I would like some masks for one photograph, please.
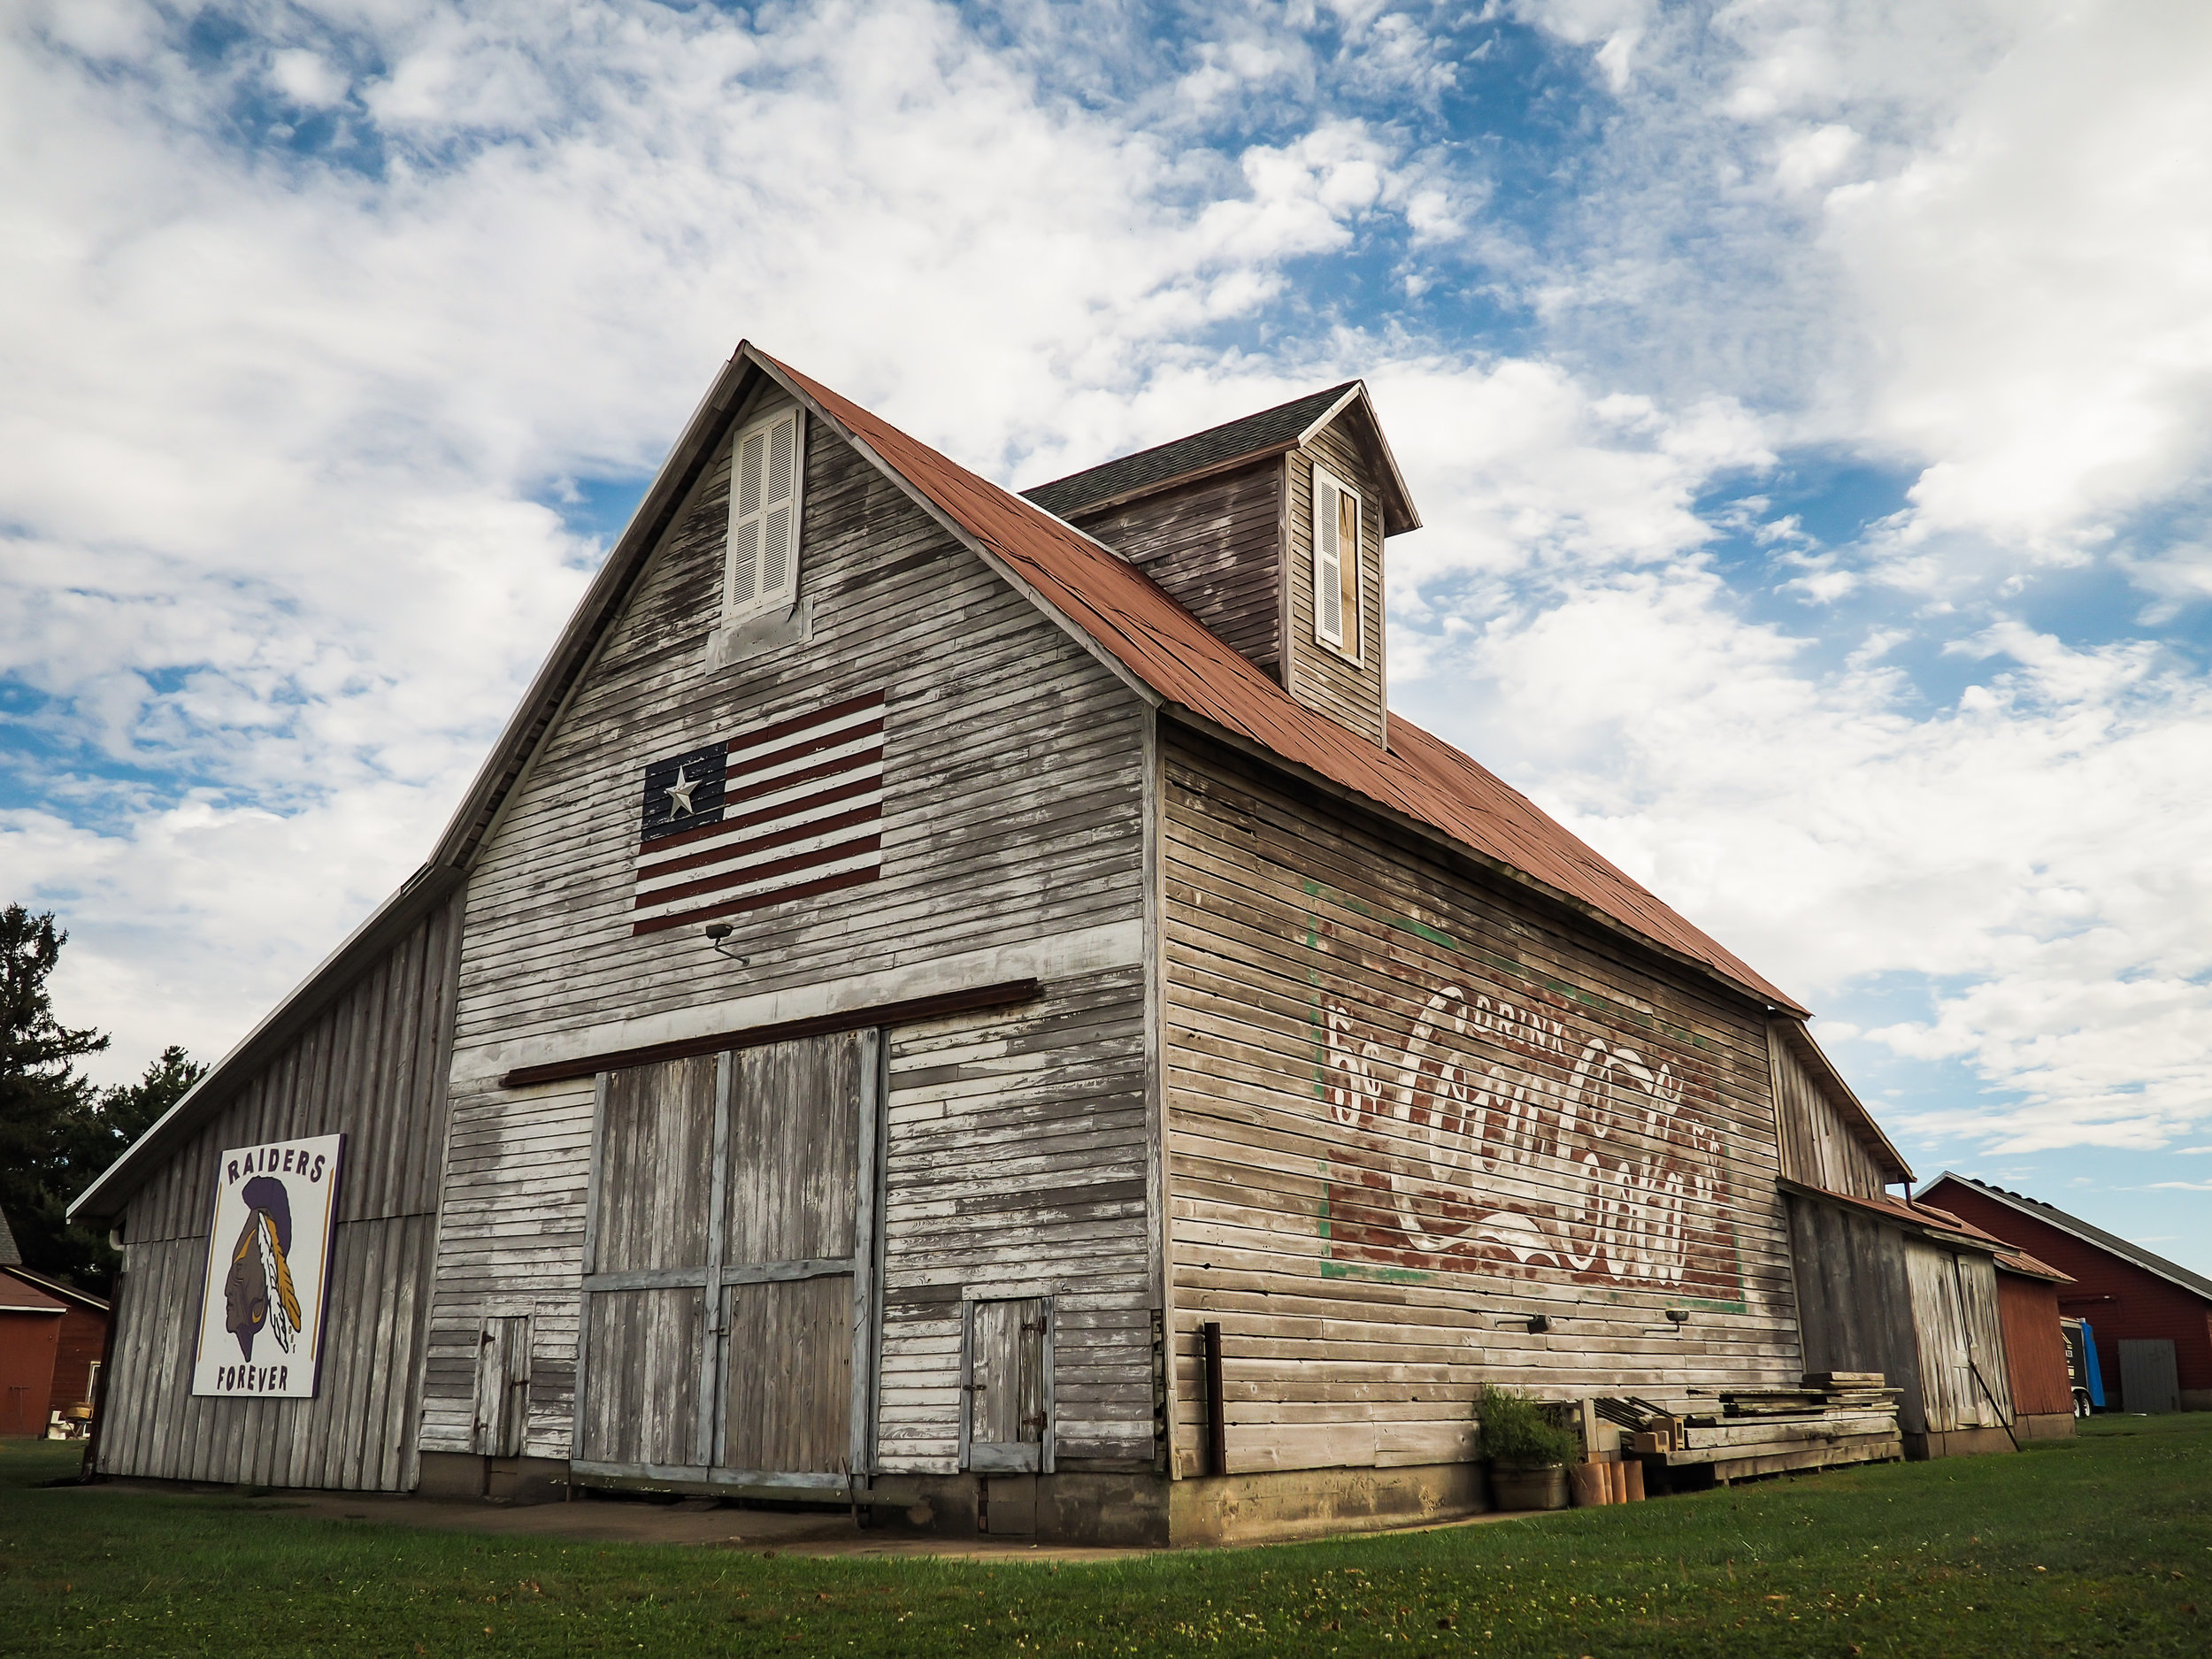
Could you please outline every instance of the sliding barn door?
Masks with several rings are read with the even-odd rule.
[[[741,1053],[728,1121],[723,1333],[725,1406],[718,1463],[729,1470],[774,1474],[844,1474],[855,1466],[855,1338],[868,1324],[856,1294],[862,1283],[859,1181],[861,1046],[857,1033],[772,1045]]]
[[[873,1173],[880,1042],[872,1031],[808,1039],[603,1074],[587,1236],[576,1455],[580,1472],[774,1486],[833,1486],[865,1470],[872,1347]]]

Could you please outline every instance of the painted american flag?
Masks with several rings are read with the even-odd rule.
[[[728,739],[655,761],[645,768],[634,908],[634,936],[734,915],[784,901],[858,885],[880,876],[885,694],[877,691],[740,733]]]

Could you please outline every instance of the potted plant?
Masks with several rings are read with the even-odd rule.
[[[1560,1509],[1569,1506],[1568,1464],[1578,1447],[1574,1432],[1555,1421],[1545,1407],[1523,1394],[1484,1385],[1477,1405],[1482,1455],[1489,1462],[1494,1502],[1501,1509]]]

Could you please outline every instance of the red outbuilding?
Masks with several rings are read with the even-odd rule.
[[[2075,1432],[2075,1406],[2060,1303],[2073,1282],[2067,1275],[2016,1249],[1995,1257],[1997,1298],[2017,1440],[2070,1437]]]
[[[43,1435],[56,1411],[74,1422],[88,1409],[106,1343],[111,1304],[60,1279],[25,1268],[4,1217],[0,1217],[0,1435]]]
[[[2075,1282],[2058,1287],[2056,1302],[2062,1315],[2085,1319],[2093,1329],[2109,1404],[2121,1410],[2146,1412],[2212,1409],[2212,1280],[2061,1210],[2023,1194],[1947,1171],[1920,1194],[2067,1274]]]

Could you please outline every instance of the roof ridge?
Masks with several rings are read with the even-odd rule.
[[[1978,1190],[2063,1232],[2070,1232],[2084,1241],[2126,1258],[2139,1267],[2212,1302],[2212,1279],[2045,1202],[1947,1169],[1928,1185],[1930,1191],[1946,1179]]]
[[[1310,422],[1304,417],[1312,411],[1325,411],[1363,383],[1356,378],[1323,390],[1307,393],[1279,403],[1104,461],[1014,493],[1034,504],[1064,517],[1114,497],[1156,488],[1194,472],[1294,444]],[[1086,480],[1101,480],[1113,474],[1110,487],[1079,491],[1070,488]]]

